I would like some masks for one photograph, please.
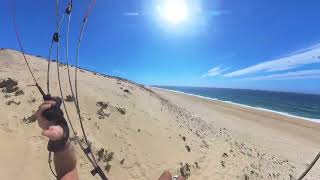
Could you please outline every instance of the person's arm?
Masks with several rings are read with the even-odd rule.
[[[76,167],[77,160],[75,155],[74,150],[70,142],[67,142],[66,148],[63,151],[54,153],[54,161],[55,169],[59,180],[61,177],[61,180],[77,180],[78,178]]]
[[[78,175],[76,167],[77,160],[74,151],[70,142],[68,141],[65,147],[62,151],[54,153],[54,163],[58,179],[65,180],[79,180]],[[39,126],[43,129],[41,134],[47,137],[51,140],[60,140],[63,136],[64,135],[63,128],[60,126],[55,125],[49,122],[42,114],[45,110],[49,109],[51,106],[55,104],[55,102],[53,101],[46,101],[41,105],[40,105],[38,110],[36,114]]]

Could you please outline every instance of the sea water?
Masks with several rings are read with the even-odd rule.
[[[193,95],[200,96],[204,98],[216,99],[222,101],[251,107],[283,114],[291,116],[296,116],[304,118],[310,120],[320,122],[320,95],[312,94],[293,93],[285,92],[266,91],[258,90],[233,89],[223,88],[201,87],[194,87],[160,86],[153,86],[156,87],[171,90]]]

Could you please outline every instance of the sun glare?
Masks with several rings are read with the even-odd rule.
[[[172,24],[178,24],[183,22],[187,20],[188,16],[188,6],[185,0],[163,0],[161,5],[158,6],[159,13],[161,18],[166,21]]]

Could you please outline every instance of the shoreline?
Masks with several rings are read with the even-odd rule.
[[[187,93],[179,91],[162,88],[151,86],[149,86],[149,87],[161,90],[172,92],[185,95],[191,96],[207,100],[216,101],[232,105],[234,105],[242,107],[265,112],[269,112],[285,116],[291,118],[295,118],[310,122],[319,123],[320,123],[320,119],[309,118],[300,116],[294,115],[284,112],[277,111],[264,108],[251,106],[243,104],[237,103],[230,101],[224,101],[216,98],[212,98],[204,96]]]

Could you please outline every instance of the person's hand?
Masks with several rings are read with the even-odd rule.
[[[61,126],[55,125],[47,120],[43,115],[42,115],[44,111],[50,108],[51,108],[51,106],[55,105],[55,101],[45,101],[44,103],[40,105],[36,113],[36,119],[37,117],[39,127],[42,129],[42,135],[48,137],[49,139],[54,141],[62,139],[64,134],[63,129]]]

